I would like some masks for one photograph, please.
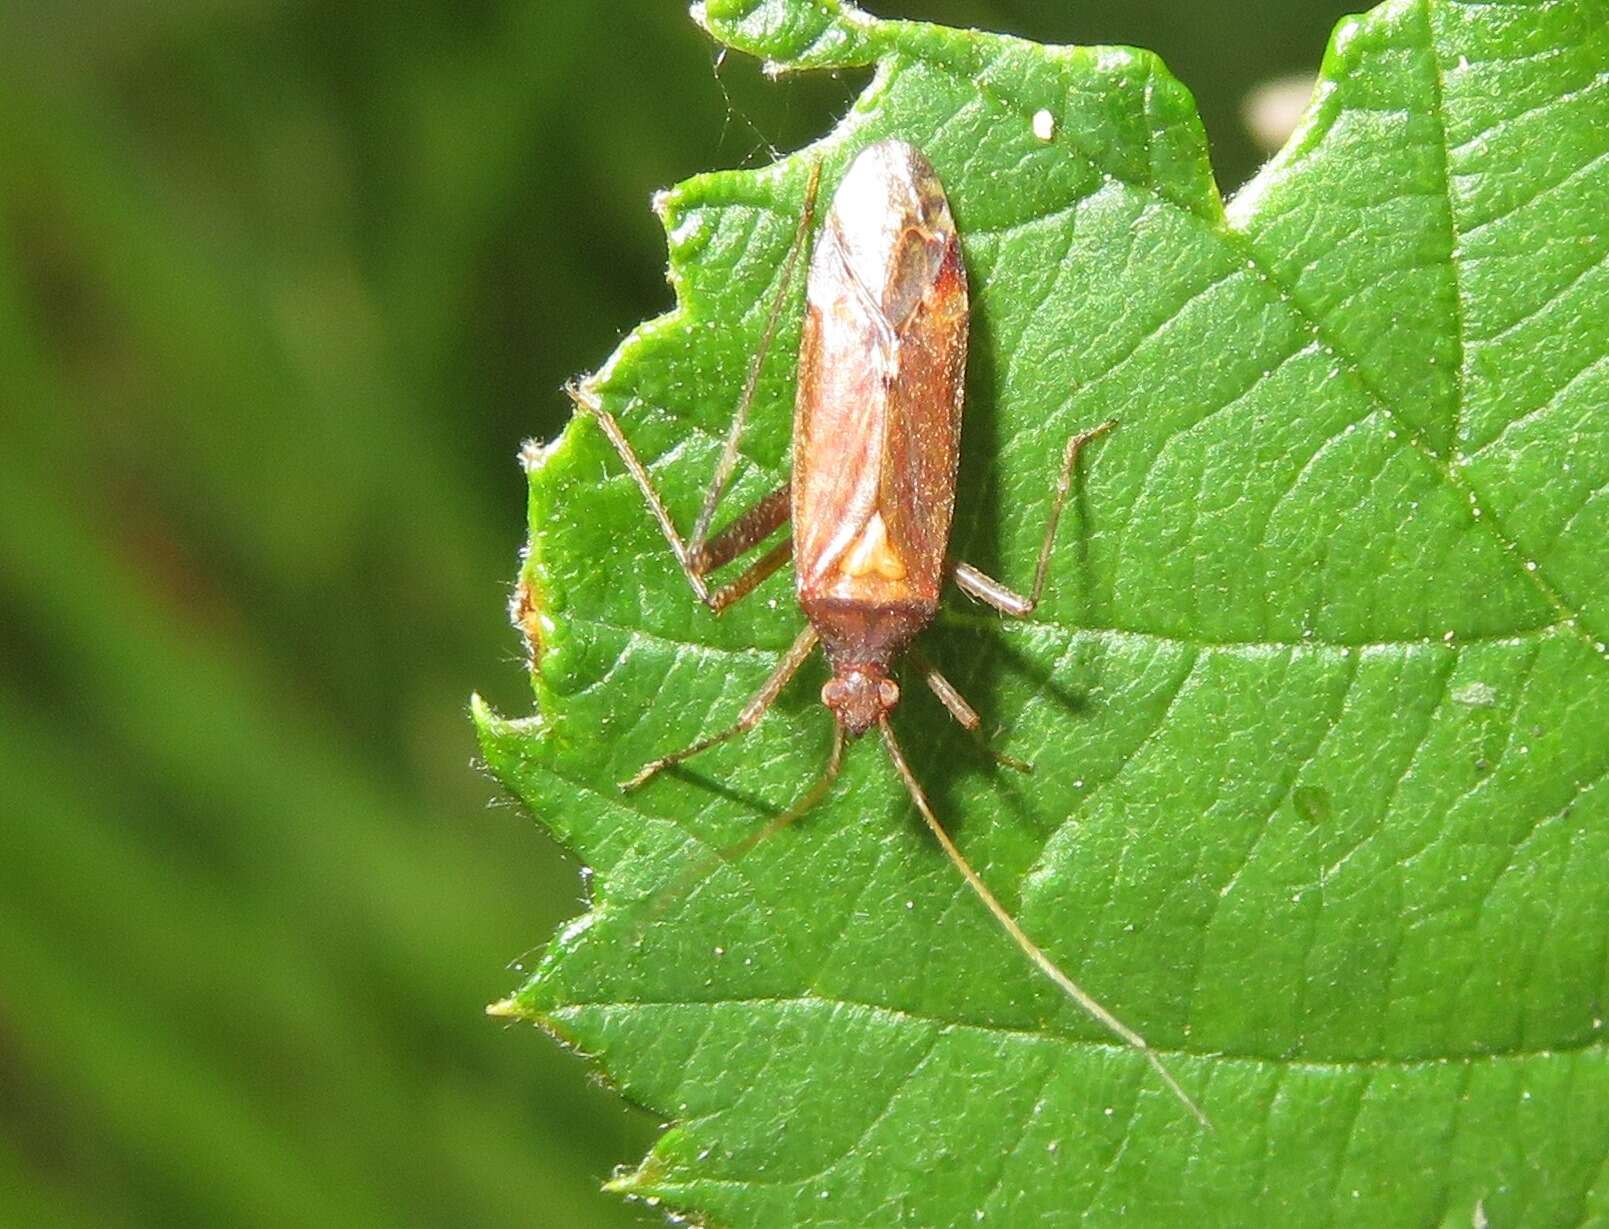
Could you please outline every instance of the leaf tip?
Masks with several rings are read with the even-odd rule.
[[[505,784],[512,780],[511,773],[531,747],[534,740],[544,732],[545,725],[539,712],[527,718],[513,719],[501,716],[477,692],[470,697],[470,711],[482,756],[488,768]]]
[[[762,58],[770,75],[800,68],[850,67],[865,63],[874,53],[869,37],[879,23],[846,0],[697,0],[688,9],[693,20],[713,38],[728,47]]]
[[[478,692],[473,692],[469,699],[470,714],[478,735],[482,743],[501,734],[507,723]]]
[[[662,1175],[654,1153],[650,1153],[637,1168],[622,1166],[601,1187],[604,1192],[631,1198],[643,1198],[656,1194],[660,1187]]]

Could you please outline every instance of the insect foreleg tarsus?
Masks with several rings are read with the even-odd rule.
[[[682,749],[651,761],[632,777],[621,783],[622,790],[631,790],[643,784],[659,772],[750,730],[756,725],[816,646],[819,639],[814,628],[808,625],[799,635],[757,693],[750,700],[732,725],[714,735],[701,739]]]
[[[1083,447],[1111,430],[1117,425],[1115,420],[1109,420],[1093,428],[1076,434],[1066,443],[1036,564],[1032,588],[1027,596],[1021,595],[964,561],[956,561],[951,568],[952,577],[959,588],[971,596],[1010,616],[1024,619],[1034,612],[1042,595],[1054,547],[1055,537],[1062,511],[1071,490],[1079,456]]]
[[[813,785],[793,803],[762,826],[728,846],[709,851],[683,868],[675,878],[656,891],[639,924],[639,933],[674,901],[684,896],[722,864],[733,864],[755,847],[803,817],[830,791],[841,770],[846,737],[842,727],[834,723],[833,740],[827,764]]]

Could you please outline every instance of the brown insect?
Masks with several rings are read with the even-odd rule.
[[[732,726],[647,764],[621,788],[635,789],[663,770],[753,728],[820,642],[833,672],[820,697],[835,719],[832,749],[823,775],[798,802],[726,855],[751,846],[801,816],[827,793],[840,770],[845,742],[875,728],[926,825],[978,897],[1027,957],[1087,1013],[1145,1057],[1180,1101],[1204,1124],[1208,1121],[1143,1039],[1068,977],[1012,918],[953,843],[908,765],[888,718],[901,696],[890,669],[905,652],[929,687],[962,727],[977,735],[981,718],[942,674],[909,644],[935,616],[946,575],[970,596],[1016,618],[1032,614],[1043,592],[1059,520],[1083,446],[1115,425],[1111,421],[1068,439],[1030,590],[1025,597],[947,553],[958,465],[968,328],[968,289],[959,240],[943,187],[927,159],[909,143],[888,139],[861,150],[839,185],[810,260],[797,378],[792,478],[711,536],[710,525],[735,468],[738,445],[766,351],[775,334],[798,254],[810,230],[820,166],[813,169],[795,239],[716,472],[689,542],[682,540],[655,486],[612,414],[586,385],[569,390],[579,408],[599,422],[640,489],[698,599],[718,614],[795,557],[797,598],[809,622]],[[767,552],[728,584],[712,590],[706,577],[759,544],[791,518],[793,536]],[[994,753],[1007,766],[1028,771],[1022,762]]]

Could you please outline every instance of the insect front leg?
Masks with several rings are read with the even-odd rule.
[[[1115,420],[1109,420],[1096,427],[1074,435],[1066,444],[1038,557],[1031,592],[1025,597],[967,563],[958,560],[952,565],[951,574],[958,587],[971,596],[1010,616],[1024,618],[1032,614],[1041,598],[1048,571],[1057,529],[1063,508],[1071,489],[1079,455],[1083,446],[1105,434],[1117,425]]]
[[[981,747],[1001,765],[1023,773],[1032,773],[1032,766],[1026,762],[999,751],[990,746],[981,729],[982,719],[959,691],[937,667],[916,649],[908,648],[906,652],[907,657],[922,675],[929,688],[958,723],[977,740]]]
[[[753,729],[794,676],[818,643],[818,635],[812,626],[807,625],[787,651],[760,689],[745,706],[736,721],[725,729],[679,750],[651,761],[629,779],[620,783],[622,790],[628,791],[639,787],[661,771]]]

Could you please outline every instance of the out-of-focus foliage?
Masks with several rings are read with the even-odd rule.
[[[773,85],[736,56],[712,73],[713,48],[677,5],[661,1],[376,5],[241,0],[88,1],[0,8],[0,1224],[619,1226],[643,1217],[594,1194],[605,1159],[639,1156],[652,1133],[536,1034],[492,1025],[478,1011],[511,981],[505,966],[576,910],[576,879],[522,819],[486,807],[462,703],[471,682],[509,711],[528,703],[516,642],[500,611],[523,530],[515,445],[558,427],[562,379],[596,364],[629,325],[670,302],[649,192],[711,165],[740,165],[766,140],[788,149],[825,129],[862,78],[819,76]],[[1234,108],[1252,81],[1315,63],[1340,4],[1263,0],[1226,6],[932,2],[877,10],[1018,32],[1048,41],[1135,42],[1155,48],[1197,93],[1225,184],[1252,170]]]

